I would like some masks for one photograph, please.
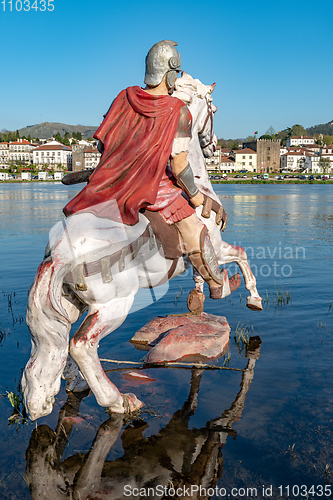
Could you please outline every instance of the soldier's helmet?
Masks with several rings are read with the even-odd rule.
[[[145,59],[146,68],[144,82],[148,86],[155,87],[160,84],[165,74],[167,74],[166,82],[170,90],[173,86],[177,75],[181,70],[181,57],[179,53],[176,49],[177,43],[169,40],[164,40],[155,44],[149,51]]]

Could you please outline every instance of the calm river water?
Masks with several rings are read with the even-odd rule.
[[[228,216],[228,225],[223,237],[227,242],[244,246],[256,276],[259,293],[264,297],[264,312],[253,312],[246,308],[246,291],[243,285],[228,298],[221,301],[206,299],[205,311],[226,316],[232,328],[229,353],[229,366],[245,371],[207,371],[158,368],[144,370],[154,380],[142,383],[127,379],[122,370],[108,374],[123,392],[134,392],[146,405],[135,420],[110,419],[91,394],[84,399],[68,401],[64,387],[58,395],[52,414],[33,423],[9,422],[12,410],[6,391],[18,394],[21,374],[30,354],[30,336],[25,321],[27,294],[47,242],[49,229],[60,219],[62,208],[79,190],[58,184],[32,183],[0,186],[0,357],[0,448],[0,499],[140,498],[137,486],[147,489],[141,491],[141,498],[154,498],[289,497],[306,498],[329,497],[333,476],[333,387],[332,363],[333,343],[333,191],[332,186],[310,185],[215,185]],[[101,342],[99,353],[102,358],[140,360],[143,354],[128,342],[137,329],[157,315],[186,312],[187,293],[192,287],[191,277],[188,273],[171,281],[164,297],[148,307],[131,314],[120,328]],[[235,344],[234,335],[237,325],[247,329],[251,337],[259,337],[255,349],[248,352]],[[197,399],[197,408],[192,404]]]

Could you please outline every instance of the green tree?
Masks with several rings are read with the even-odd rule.
[[[266,130],[265,135],[272,137],[271,138],[271,139],[275,139],[276,137],[276,133],[275,129],[271,126]]]
[[[272,136],[267,134],[263,134],[265,135],[260,136],[260,139],[271,140],[272,138]]]
[[[324,174],[328,173],[331,167],[331,163],[329,159],[324,157],[321,157],[318,164],[319,168],[322,170]]]
[[[323,140],[326,145],[332,145],[333,143],[333,136],[331,135],[324,135]]]
[[[228,147],[226,145],[226,141],[223,139],[218,139],[217,144],[218,145],[222,147],[220,148],[224,148]]]
[[[290,129],[289,133],[289,137],[296,136],[307,136],[308,134],[308,133],[305,128],[301,125],[300,124],[296,124]]]

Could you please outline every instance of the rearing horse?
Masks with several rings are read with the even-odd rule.
[[[117,413],[129,412],[140,408],[142,404],[134,394],[121,394],[115,385],[107,377],[101,365],[97,351],[100,340],[119,327],[127,316],[139,288],[153,288],[182,273],[191,265],[184,254],[174,258],[168,256],[158,237],[154,235],[151,222],[140,212],[137,225],[127,226],[109,219],[103,219],[89,213],[78,213],[58,223],[52,228],[44,259],[39,267],[29,295],[27,313],[27,321],[32,337],[32,352],[22,377],[22,385],[25,406],[29,417],[33,420],[51,413],[55,396],[59,391],[62,377],[67,380],[67,390],[81,390],[88,385],[93,392],[99,404]],[[197,209],[197,214],[207,226],[220,265],[234,261],[238,264],[244,276],[245,286],[250,292],[247,305],[252,309],[262,310],[261,300],[256,288],[256,281],[247,261],[247,256],[242,248],[230,245],[222,241],[220,231],[223,221],[211,208],[215,202],[220,208],[220,201],[214,192],[208,177],[203,154],[211,155],[217,141],[212,129],[213,115],[216,110],[211,96],[214,86],[207,86],[185,74],[177,81],[174,95],[187,102],[193,118],[192,138],[188,157],[192,167],[197,186],[207,197],[208,203]],[[86,310],[87,315],[69,343],[70,327]],[[230,294],[229,280],[225,271],[223,297]],[[202,290],[203,284],[202,278],[195,273],[196,287]]]

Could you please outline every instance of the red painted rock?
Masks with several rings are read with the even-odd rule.
[[[152,320],[137,332],[132,339],[133,342],[145,343],[153,347],[145,358],[145,362],[150,363],[158,363],[169,362],[191,358],[197,361],[205,359],[215,358],[221,355],[225,350],[228,345],[229,341],[230,328],[226,318],[205,313],[199,315],[158,317]]]

